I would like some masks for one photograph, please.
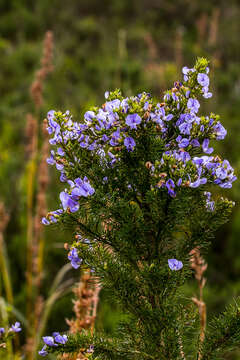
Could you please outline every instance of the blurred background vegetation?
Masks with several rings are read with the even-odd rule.
[[[4,246],[1,250],[8,262],[7,267],[13,291],[13,303],[6,291],[6,278],[2,271],[0,291],[10,323],[18,311],[26,315],[26,300],[28,296],[27,270],[29,258],[28,246],[29,236],[29,209],[36,216],[38,187],[37,171],[41,158],[41,151],[44,141],[40,125],[48,110],[71,110],[77,120],[91,105],[104,103],[104,91],[120,87],[126,95],[147,91],[160,98],[164,90],[172,86],[174,80],[181,79],[181,68],[185,65],[191,67],[197,56],[206,56],[210,61],[212,99],[203,102],[203,112],[212,111],[221,114],[222,122],[229,132],[227,138],[216,146],[220,153],[227,157],[238,173],[240,166],[240,44],[240,2],[236,0],[207,0],[68,0],[0,0],[0,199],[4,204],[9,217],[4,233]],[[221,194],[236,201],[236,207],[229,223],[218,232],[206,260],[208,265],[205,299],[207,303],[209,318],[222,309],[234,297],[240,295],[240,206],[240,184],[236,182],[232,190],[221,189]],[[64,242],[71,242],[71,232],[60,232],[48,227],[40,237],[45,239],[41,248],[41,282],[38,289],[43,299],[47,298],[54,278],[60,268],[67,263],[67,253],[63,248]],[[72,292],[66,290],[71,282],[79,280],[80,272],[71,270],[65,276],[66,287],[51,308],[45,333],[69,329],[64,319],[72,317]],[[30,89],[40,65],[44,36],[49,29],[53,32],[53,68],[44,83],[43,90],[44,103],[38,106],[31,98]],[[110,299],[106,299],[102,291],[96,327],[112,333],[118,319],[122,316]],[[58,205],[58,193],[61,188],[55,169],[50,169],[50,181],[47,192],[47,209],[56,209]],[[26,131],[28,113],[38,120],[36,153],[34,158],[29,158],[26,148],[30,134]],[[198,290],[194,279],[192,285],[184,289],[189,297]],[[240,352],[233,355],[230,359],[240,359]],[[24,334],[19,341],[24,344]]]

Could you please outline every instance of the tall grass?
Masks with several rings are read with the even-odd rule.
[[[7,246],[4,241],[4,233],[9,219],[2,203],[0,203],[0,266],[2,285],[0,282],[0,314],[1,326],[9,326],[10,322],[15,318],[20,321],[24,330],[24,336],[26,343],[23,349],[20,349],[18,336],[15,336],[14,343],[9,339],[3,357],[7,360],[20,359],[20,353],[24,355],[24,359],[33,360],[37,359],[37,352],[41,338],[44,333],[47,323],[50,314],[53,306],[58,299],[72,289],[73,279],[64,280],[65,275],[72,268],[69,264],[60,269],[56,276],[47,298],[48,299],[44,299],[41,293],[42,282],[44,271],[44,258],[45,236],[41,219],[47,212],[46,198],[49,182],[48,167],[46,160],[49,154],[49,148],[48,135],[46,129],[46,123],[42,123],[41,118],[41,112],[44,102],[43,92],[44,84],[48,76],[53,70],[52,60],[53,56],[53,34],[47,31],[43,45],[43,52],[40,69],[36,73],[30,89],[30,93],[33,103],[34,112],[27,114],[26,129],[26,156],[27,160],[26,167],[26,189],[27,193],[26,214],[26,222],[27,226],[26,233],[26,314],[21,313],[15,306],[14,301],[14,292],[12,286],[10,268],[8,260]]]

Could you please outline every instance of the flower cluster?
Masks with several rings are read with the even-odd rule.
[[[48,355],[47,347],[57,347],[59,344],[64,345],[65,345],[68,340],[68,339],[67,335],[60,335],[59,332],[55,332],[51,335],[53,336],[47,336],[43,337],[44,345],[42,349],[38,352],[40,354],[38,355],[44,356]]]
[[[2,342],[1,345],[2,347],[6,347],[6,343],[7,339],[11,337],[16,333],[20,332],[22,330],[20,322],[15,322],[15,324],[11,325],[9,329],[5,329],[4,327],[0,327],[0,341]]]
[[[73,245],[70,250],[68,254],[68,259],[70,260],[71,264],[74,269],[78,269],[81,265],[83,261],[84,260],[80,258],[78,254],[78,248],[80,244],[83,246],[89,246],[87,247],[91,249],[93,248],[92,243],[93,245],[93,242],[86,238],[83,238],[80,234],[76,234],[75,237],[78,240]],[[93,268],[92,271],[94,271]]]
[[[212,97],[212,93],[210,92],[209,91],[209,86],[210,82],[209,78],[207,74],[209,73],[209,67],[206,67],[205,72],[201,72],[197,73],[197,82],[200,86],[203,97],[208,98]],[[184,81],[188,82],[191,75],[192,74],[196,72],[196,69],[194,68],[189,68],[185,66],[186,67],[183,67],[182,71],[184,75]]]
[[[211,200],[211,198],[212,194],[209,192],[204,192],[204,194],[206,197],[206,208],[209,212],[213,212],[215,209],[215,201]]]
[[[159,188],[166,188],[170,196],[175,197],[176,195],[176,189],[180,187],[185,187],[196,188],[207,183],[207,182],[216,184],[223,188],[232,188],[232,182],[236,180],[236,176],[234,175],[234,171],[227,160],[223,160],[218,156],[209,156],[207,155],[191,157],[189,152],[182,148],[179,151],[175,150],[167,151],[163,154],[161,160],[157,160],[154,165],[151,166],[151,173],[155,179],[155,186]],[[171,173],[171,178],[168,177],[169,169]]]
[[[14,332],[12,333],[17,333],[21,331],[22,330],[20,322],[15,322],[15,324],[11,325],[11,327],[7,330],[6,330],[2,327],[0,327],[0,336],[2,336],[4,334]]]
[[[140,133],[145,132],[152,136],[154,141],[162,141],[164,149],[159,159],[154,162],[150,169],[154,188],[167,190],[168,194],[172,197],[176,196],[177,190],[182,187],[196,188],[209,182],[216,184],[223,188],[230,188],[236,179],[233,169],[227,160],[223,160],[218,156],[211,155],[214,150],[210,145],[210,140],[223,140],[227,132],[216,115],[204,116],[198,116],[200,105],[197,96],[202,95],[206,98],[212,97],[209,91],[209,70],[206,60],[200,59],[194,68],[183,67],[184,82],[176,82],[174,88],[167,92],[162,103],[156,102],[148,93],[142,93],[136,96],[124,98],[119,91],[105,93],[106,103],[100,108],[95,108],[85,113],[84,120],[80,123],[73,121],[69,111],[63,114],[51,110],[48,114],[48,131],[51,136],[50,143],[57,146],[57,151],[52,150],[47,163],[56,165],[56,167],[61,173],[60,180],[68,183],[71,188],[60,193],[61,211],[78,212],[80,198],[94,195],[97,184],[93,184],[94,178],[90,181],[87,177],[74,179],[68,177],[69,171],[80,163],[79,153],[84,156],[83,152],[90,152],[97,156],[103,168],[113,167],[120,161],[124,151],[132,152],[137,150]],[[43,219],[44,224],[56,222],[59,215],[60,209],[57,213],[51,212],[48,217]],[[78,157],[74,154],[78,147]]]

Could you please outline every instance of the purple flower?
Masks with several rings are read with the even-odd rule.
[[[5,329],[2,327],[0,327],[0,337],[5,333]]]
[[[48,111],[47,115],[47,119],[50,120],[54,118],[54,116],[55,110],[52,110]]]
[[[176,193],[174,191],[175,185],[172,179],[168,179],[166,183],[166,186],[168,190],[168,194],[172,197],[175,197],[176,195]]]
[[[209,79],[208,75],[207,75],[203,73],[199,73],[197,76],[197,80],[200,85],[204,87],[208,87],[209,85]]]
[[[143,107],[144,110],[147,111],[149,106],[149,102],[147,101],[146,101]]]
[[[176,123],[176,127],[177,125],[179,127],[185,120],[185,114],[181,114],[179,118]]]
[[[169,114],[165,116],[164,119],[165,121],[169,121],[173,119],[174,115],[173,114]]]
[[[215,210],[215,203],[214,201],[210,201],[211,197],[211,193],[209,192],[204,192],[204,194],[206,197],[206,207],[207,211],[212,212]]]
[[[191,112],[196,113],[197,113],[200,106],[200,105],[197,99],[189,98],[188,102],[187,103],[187,107]]]
[[[183,265],[183,264],[180,260],[174,259],[168,259],[168,265],[171,270],[177,271],[181,269],[182,269]]]
[[[199,177],[196,181],[192,183],[192,181],[189,186],[192,188],[196,188],[200,186],[201,185],[206,184],[207,180],[207,178],[201,178]]]
[[[49,225],[50,223],[47,219],[46,217],[43,217],[41,221],[43,225]]]
[[[205,89],[205,91],[203,91],[203,97],[207,99],[207,98],[211,98],[212,97],[212,93],[207,90],[209,89]]]
[[[204,153],[210,154],[212,153],[214,149],[212,148],[208,148],[209,144],[209,139],[204,139],[202,144],[202,148]]]
[[[48,351],[47,353],[46,348],[47,348],[46,345],[42,346],[44,347],[37,353],[41,356],[44,356],[48,355]]]
[[[175,156],[176,158],[177,159],[184,162],[185,163],[190,160],[191,160],[191,157],[188,152],[183,150],[182,148]]]
[[[87,121],[92,122],[92,119],[95,118],[96,115],[95,114],[93,111],[87,111],[84,115],[84,117]]]
[[[135,146],[136,146],[136,144],[133,138],[131,137],[126,137],[124,140],[124,144],[128,151],[133,151]]]
[[[64,172],[61,172],[60,179],[61,182],[66,182],[67,180],[67,178]]]
[[[112,133],[112,137],[110,141],[110,145],[112,146],[116,146],[119,145],[119,140],[121,139],[120,132],[120,128],[118,128],[117,131],[116,131]]]
[[[182,73],[185,75],[187,75],[190,70],[187,66],[184,66],[182,69]]]
[[[164,96],[164,101],[169,101],[170,99],[170,94],[168,93],[167,92]]]
[[[121,103],[119,99],[114,99],[114,100],[107,102],[106,101],[105,108],[107,111],[111,111],[115,109],[119,108]]]
[[[54,338],[51,336],[45,336],[44,338],[43,336],[43,340],[45,344],[51,347],[56,346],[58,345],[54,343]]]
[[[198,140],[197,139],[193,139],[190,144],[194,147],[200,147],[200,144]]]
[[[63,156],[65,155],[65,153],[61,147],[60,146],[57,150],[58,155]]]
[[[228,182],[221,183],[218,185],[222,188],[231,188],[232,186],[232,182],[230,181],[226,181]]]
[[[104,142],[108,141],[109,138],[105,133],[102,137],[102,141]]]
[[[135,113],[136,114],[131,114],[126,117],[126,124],[132,129],[137,129],[137,125],[139,125],[140,124],[142,120],[140,116],[139,115]]]
[[[181,139],[181,140],[178,144],[179,149],[180,148],[184,148],[188,146],[189,144],[189,140],[186,138],[185,138]]]
[[[55,111],[54,110],[50,110],[52,111],[49,111],[47,115],[49,127],[47,129],[49,134],[51,134],[55,132],[57,136],[58,133],[59,135],[60,129],[60,125],[54,120],[55,116],[54,115]]]
[[[81,265],[82,261],[82,259],[78,257],[78,252],[76,248],[72,248],[68,256],[68,258],[71,262],[72,267],[76,269]]]
[[[79,207],[79,204],[71,198],[71,196],[66,192],[64,191],[60,193],[60,199],[64,210],[67,210],[69,207],[70,212],[74,213],[74,212],[78,211]]]
[[[54,157],[55,153],[52,149],[51,152],[50,157],[46,159],[46,162],[50,165],[54,165],[55,163],[56,162]]]
[[[172,99],[177,102],[179,98],[178,97],[175,93],[172,93]]]
[[[88,150],[92,151],[96,149],[97,145],[96,141],[95,141],[89,145]]]
[[[226,170],[224,167],[220,167],[218,168],[217,168],[215,173],[217,177],[218,178],[222,180],[226,179],[226,178],[228,174],[227,168]]]
[[[205,191],[204,194],[206,196],[207,200],[210,200],[212,194],[209,192]]]
[[[67,335],[63,335],[57,334],[55,337],[55,341],[60,344],[64,344],[62,345],[67,344],[65,343],[69,340],[68,339]]]
[[[215,136],[216,134],[216,139],[219,140],[223,140],[225,137],[227,133],[226,129],[224,128],[220,122],[219,122],[213,127],[214,131]]]
[[[75,179],[75,186],[71,192],[71,195],[78,200],[78,197],[82,196],[87,197],[93,195],[95,191],[95,189],[91,186],[87,177],[84,177],[83,181],[81,178],[79,178]]]
[[[15,322],[15,324],[10,327],[10,331],[11,329],[12,331],[17,333],[21,331],[22,330],[20,326],[21,326],[20,323],[21,322]]]
[[[190,131],[192,127],[192,124],[190,123],[185,122],[183,123],[179,126],[179,129],[181,133],[186,135],[190,135]]]
[[[62,171],[64,169],[64,165],[62,164],[56,163],[56,166],[57,170]]]
[[[111,159],[110,164],[113,165],[114,165],[114,164],[117,160],[114,154],[113,154],[109,151],[108,150],[108,155],[110,158]]]
[[[215,209],[215,202],[213,201],[206,201],[206,207],[208,211],[213,212]]]
[[[182,182],[182,178],[179,178],[178,182],[177,180],[177,186],[181,186]]]

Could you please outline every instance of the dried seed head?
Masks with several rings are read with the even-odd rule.
[[[153,164],[149,161],[145,163],[146,168],[149,169],[151,168]]]

